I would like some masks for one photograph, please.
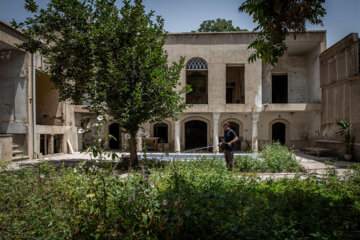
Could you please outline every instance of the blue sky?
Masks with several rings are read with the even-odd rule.
[[[165,29],[170,32],[187,32],[198,29],[202,21],[219,18],[224,18],[228,20],[232,20],[234,25],[251,30],[256,26],[247,14],[238,12],[238,8],[243,1],[241,0],[149,0],[144,0],[144,3],[148,10],[154,10],[156,15],[161,15],[165,20]],[[327,30],[327,43],[328,47],[332,45],[350,33],[355,32],[360,33],[360,0],[326,0],[325,6],[327,13],[323,20],[325,26],[307,26],[307,30]],[[0,0],[0,19],[6,22],[10,22],[13,18],[18,21],[24,20],[28,13],[23,9],[24,0]],[[44,8],[49,0],[35,0]],[[118,0],[120,6],[121,1]]]

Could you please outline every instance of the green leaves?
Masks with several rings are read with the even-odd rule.
[[[119,124],[122,131],[135,135],[141,124],[150,121],[160,121],[166,118],[177,118],[187,106],[182,96],[188,90],[178,85],[180,72],[184,65],[184,58],[169,65],[167,53],[162,49],[165,42],[166,33],[163,28],[164,20],[159,16],[153,21],[154,12],[146,13],[145,8],[141,0],[130,1],[125,0],[121,8],[116,7],[114,0],[51,0],[46,9],[38,10],[33,0],[27,0],[26,9],[35,13],[33,17],[27,19],[24,23],[14,24],[26,28],[22,31],[30,40],[19,47],[31,52],[39,52],[47,61],[47,68],[43,69],[54,83],[59,92],[60,100],[70,100],[75,104],[89,103],[88,110],[96,115],[105,114],[111,115]],[[136,155],[133,151],[131,155],[135,162]],[[135,139],[131,144],[137,144]]]
[[[305,22],[308,21],[313,24],[322,24],[322,17],[325,17],[326,12],[322,5],[326,0],[245,0],[239,8],[239,12],[245,12],[252,16],[254,22],[258,24],[254,31],[259,31],[258,38],[248,47],[254,49],[256,52],[249,57],[249,62],[253,62],[260,59],[269,64],[275,65],[286,50],[286,46],[285,41],[290,32],[295,32],[293,37],[296,37],[296,33],[304,32],[306,30],[305,26]]]
[[[242,31],[247,31],[247,29],[240,29],[240,27],[234,27],[231,20],[221,19],[219,18],[215,20],[207,20],[202,22],[199,29],[196,31],[201,32],[223,32]]]

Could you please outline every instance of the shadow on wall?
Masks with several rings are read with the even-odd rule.
[[[0,133],[17,134],[25,134],[27,131],[26,125],[27,119],[27,97],[26,74],[30,74],[26,72],[26,53],[15,50],[9,51],[0,51]]]

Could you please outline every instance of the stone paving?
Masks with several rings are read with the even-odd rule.
[[[341,175],[347,170],[347,167],[354,163],[342,161],[338,161],[333,157],[317,157],[313,155],[305,154],[299,151],[295,152],[296,157],[306,170],[306,173],[301,173],[300,176],[301,178],[305,178],[310,175],[314,175],[320,177],[325,173],[326,169],[331,168],[335,168],[337,172]],[[95,161],[96,159],[92,158],[90,154],[77,152],[73,154],[58,154],[46,157],[42,160],[37,159],[31,160],[22,161],[14,162],[8,165],[8,169],[18,169],[24,167],[30,167],[35,164],[42,161],[59,162],[68,162],[66,161],[79,162],[85,160],[91,160]],[[256,173],[261,179],[274,178],[285,178],[294,177],[300,174],[290,173]],[[204,156],[204,154],[171,154],[167,156],[170,158],[176,156],[181,156],[181,160],[185,159],[184,156],[191,157]],[[149,155],[152,157],[160,156],[166,156],[163,153],[150,153]],[[118,153],[119,155],[128,156],[128,153]],[[206,155],[213,156],[212,154],[205,154]],[[106,160],[110,160],[110,158],[106,158]],[[222,157],[222,154],[217,156]],[[243,153],[238,155],[244,155]]]

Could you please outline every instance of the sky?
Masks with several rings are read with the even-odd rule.
[[[163,17],[165,21],[165,30],[171,33],[180,32],[188,32],[198,29],[201,23],[205,20],[210,20],[220,18],[224,18],[228,20],[232,20],[234,26],[238,26],[242,29],[252,30],[257,26],[253,22],[250,16],[245,13],[239,13],[238,8],[244,0],[151,0],[144,0],[144,4],[148,11],[155,10],[155,15],[159,15]],[[350,33],[360,33],[360,0],[326,0],[324,6],[327,12],[326,16],[323,19],[324,26],[316,25],[307,25],[307,30],[327,30],[327,46],[329,47]],[[4,21],[9,23],[13,18],[17,21],[22,21],[29,15],[24,9],[24,0],[0,0],[0,20]],[[35,0],[41,7],[45,7],[48,0]],[[119,6],[122,2],[118,0]]]

